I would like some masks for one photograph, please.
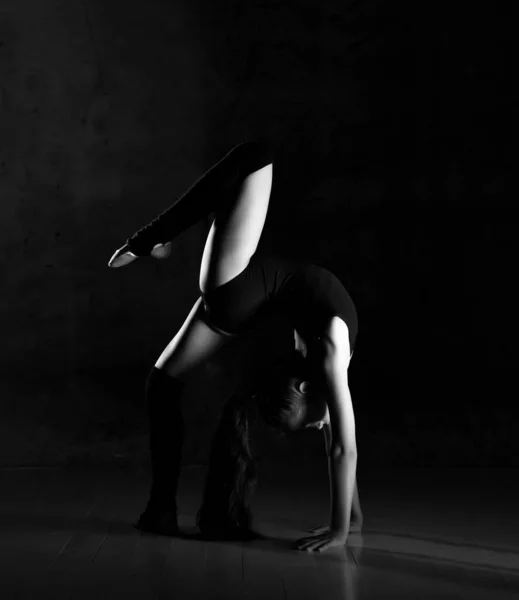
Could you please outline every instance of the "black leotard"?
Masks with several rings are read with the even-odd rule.
[[[208,325],[228,334],[237,334],[249,331],[264,317],[272,311],[277,311],[299,332],[306,341],[311,341],[321,336],[324,328],[331,318],[336,315],[342,318],[348,326],[351,353],[354,349],[358,330],[357,312],[353,301],[341,282],[333,273],[317,265],[298,260],[284,259],[267,254],[255,254],[252,257],[247,267],[235,278],[223,285],[202,294]]]

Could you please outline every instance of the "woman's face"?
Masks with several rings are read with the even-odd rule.
[[[300,418],[298,423],[295,423],[295,429],[298,430],[312,428],[321,430],[325,424],[329,426],[330,420],[328,407],[323,393],[319,390],[312,386],[309,382],[301,381],[298,385],[298,390],[306,396],[306,410],[304,416]]]

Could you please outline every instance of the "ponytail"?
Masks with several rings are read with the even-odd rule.
[[[196,518],[196,522],[203,536],[208,538],[215,537],[231,539],[250,539],[255,536],[250,530],[252,519],[249,504],[257,483],[257,469],[250,450],[249,431],[249,419],[254,400],[253,395],[246,391],[238,391],[227,398],[223,406],[217,428],[211,443],[209,463],[202,503]]]

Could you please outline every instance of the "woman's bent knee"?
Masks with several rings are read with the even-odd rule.
[[[145,389],[146,395],[153,394],[154,390],[160,388],[166,388],[169,392],[176,393],[181,391],[186,385],[185,381],[179,377],[170,375],[163,369],[153,366],[149,373],[145,383]]]

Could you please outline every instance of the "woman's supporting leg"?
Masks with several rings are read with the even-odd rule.
[[[185,430],[181,404],[184,385],[183,377],[188,371],[208,358],[231,339],[215,332],[204,322],[204,309],[200,298],[195,304],[184,324],[156,362],[146,382],[146,400],[149,419],[150,455],[152,466],[152,481],[148,505],[136,525],[138,529],[174,536],[177,532],[177,508],[176,497],[181,467],[181,459]]]
[[[233,196],[237,193],[236,187],[251,173],[272,162],[269,150],[263,143],[247,142],[236,146],[202,176],[184,195],[177,199],[173,205],[127,240],[128,250],[137,256],[147,256],[156,244],[171,241],[180,233],[211,213],[217,211],[228,202],[233,200]]]
[[[150,504],[155,508],[164,509],[176,507],[176,496],[181,460],[181,455],[185,434],[184,422],[181,407],[182,392],[185,384],[181,379],[169,376],[164,370],[153,367],[147,379],[145,391],[148,416],[150,425],[150,453],[152,468],[152,484],[150,494]]]

